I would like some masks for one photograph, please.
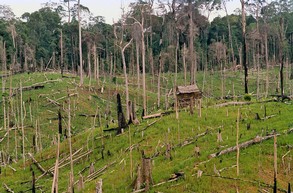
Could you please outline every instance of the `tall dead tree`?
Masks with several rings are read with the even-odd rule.
[[[133,38],[132,38],[124,45],[123,46],[124,32],[124,22],[122,22],[121,27],[122,27],[121,32],[121,38],[119,42],[119,45],[117,45],[119,48],[121,53],[122,59],[123,68],[124,76],[125,85],[126,103],[126,116],[129,121],[130,112],[129,105],[128,106],[129,98],[129,93],[128,82],[127,67],[125,57],[125,52],[126,48],[128,48],[131,44],[133,40]],[[114,27],[114,34],[117,41],[118,43],[118,38],[116,30],[116,27]],[[124,12],[122,16],[125,17]],[[126,20],[126,18],[122,19],[125,20]]]
[[[64,71],[64,67],[67,71],[67,66],[66,69],[64,64],[63,47],[63,32],[61,28],[60,31],[60,64],[61,76],[63,76]]]
[[[282,90],[280,90],[282,98],[283,98],[284,94],[284,79],[283,75],[284,63],[284,56],[283,52],[284,46],[284,20],[282,16],[279,21],[279,55],[280,69],[279,74],[280,72],[280,89]]]
[[[236,70],[236,63],[234,53],[233,43],[232,36],[232,31],[229,17],[226,4],[226,1],[223,1],[222,4],[223,4],[226,15],[227,24],[228,28],[229,44],[231,52],[232,61],[233,65],[232,65],[235,70]]]
[[[80,4],[80,0],[78,0],[78,19],[79,35],[79,57],[80,61],[79,59],[80,67],[80,85],[83,85],[83,65],[82,52],[82,48],[81,33],[81,22],[80,11],[81,13]]]
[[[191,66],[190,71],[190,84],[194,84],[195,82],[195,76],[197,69],[196,60],[196,56],[194,52],[194,30],[193,13],[193,5],[192,0],[188,0],[188,9],[189,27],[189,56]]]
[[[241,4],[242,12],[242,61],[244,69],[244,81],[245,93],[248,94],[248,65],[247,60],[246,37],[246,21],[245,4],[245,0],[240,0]]]

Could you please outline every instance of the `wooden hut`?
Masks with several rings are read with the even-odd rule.
[[[193,108],[196,100],[200,100],[202,97],[202,93],[198,88],[196,84],[192,84],[194,85],[182,86],[177,86],[176,89],[176,98],[177,106],[178,108],[182,108],[190,106],[190,110],[193,115]]]

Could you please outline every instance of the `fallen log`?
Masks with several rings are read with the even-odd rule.
[[[78,158],[73,159],[73,163],[86,156],[92,153],[92,151],[88,151],[88,152],[83,153],[77,157]],[[68,163],[64,163],[63,165],[58,165],[59,170],[60,169],[70,164],[70,162],[66,162]]]
[[[53,104],[57,106],[61,106],[62,105],[58,102],[47,97],[45,98],[49,101],[48,102]]]
[[[103,172],[108,168],[117,163],[115,162],[117,161],[114,161],[110,163],[101,168],[95,172],[87,176],[84,182],[84,183],[89,182],[95,179]],[[77,183],[76,181],[75,183]]]
[[[234,101],[230,101],[232,102],[228,102],[215,105],[215,107],[223,107],[233,105],[243,105],[252,104],[252,102],[246,102]]]
[[[152,186],[153,187],[157,187],[162,185],[168,183],[176,181],[185,175],[183,174],[185,173],[180,173],[181,175],[178,175],[179,173],[176,174],[172,174],[171,179],[170,177],[169,180],[161,182]],[[136,193],[143,192],[147,189],[145,188],[141,188],[143,189],[139,189],[137,190],[132,192],[132,193]],[[173,175],[174,178],[172,178]]]
[[[14,193],[14,191],[10,188],[4,183],[3,182],[3,186],[7,192]]]
[[[8,134],[9,133],[8,130],[2,138],[0,138],[0,143],[3,141]]]
[[[178,148],[182,147],[195,143],[196,140],[202,137],[203,137],[209,133],[209,132],[208,128],[206,131],[195,136],[191,138],[185,139],[183,143],[180,143],[176,145],[172,146],[170,150],[175,150],[173,149],[180,147]],[[151,157],[151,158],[158,157],[158,156],[163,154],[164,152],[165,154],[165,151],[161,152],[163,151],[158,151],[154,153]]]
[[[35,90],[42,89],[46,86],[42,85],[34,85],[36,86],[31,86],[23,87],[22,91],[23,90],[24,91]]]
[[[282,95],[272,94],[274,95],[271,95],[269,96],[276,97],[278,102],[279,101],[281,100],[282,101],[287,100],[291,101],[289,100],[292,100],[292,96]]]
[[[289,133],[293,132],[293,128],[287,130],[287,134],[291,134]]]
[[[253,180],[249,180],[237,178],[222,176],[214,175],[204,174],[201,176],[211,177],[224,179],[229,180],[233,180],[243,182],[254,184],[258,186],[260,186],[273,189],[274,187],[275,186],[259,181]],[[283,189],[279,188],[278,187],[278,191],[287,193],[287,191]]]
[[[26,86],[22,87],[22,91],[26,91],[39,89],[43,89],[45,84],[50,83],[56,82],[60,82],[61,80],[62,79],[57,79],[55,80],[49,80],[42,82],[36,83],[29,86]],[[20,88],[16,87],[18,88],[14,88],[11,90],[16,91],[20,91]],[[11,88],[4,88],[8,90]]]
[[[179,146],[183,147],[191,144],[195,142],[197,139],[206,135],[210,132],[209,131],[208,128],[206,131],[195,136],[191,138],[184,140],[185,141],[181,144],[179,144],[175,147]]]
[[[277,115],[269,115],[271,116],[267,116],[263,118],[261,118],[261,120],[265,120],[275,117]]]
[[[94,117],[92,118],[97,117],[99,116],[95,114],[94,114],[79,114],[79,116],[84,117]]]
[[[44,173],[39,176],[36,180],[36,182],[48,173],[53,173],[53,172],[55,168],[55,164]],[[59,160],[58,167],[59,169],[60,167],[64,162],[69,160],[70,158],[70,156],[63,158]],[[73,156],[77,155],[80,151],[82,151],[83,148],[78,149],[76,152],[75,152],[71,155]]]
[[[149,124],[145,127],[143,129],[137,130],[133,133],[136,134],[138,132],[144,131],[149,128],[149,127],[153,125],[159,121],[162,120],[160,119],[162,118],[158,119]]]
[[[165,115],[168,115],[174,112],[175,111],[165,111],[167,112],[163,112],[149,115],[143,116],[142,119],[149,119],[154,118],[161,117]]]
[[[240,144],[239,145],[240,150],[242,148],[243,148],[256,144],[269,139],[274,138],[274,135],[272,134],[268,135],[263,137],[257,136],[255,138],[248,141],[244,142]],[[230,153],[237,150],[237,146],[233,146],[215,153],[209,155],[208,157],[209,159],[213,158],[218,157],[224,154]],[[279,135],[280,134],[276,135],[279,136]]]
[[[46,173],[47,175],[47,173],[51,175],[51,176],[55,175],[51,172],[46,172],[48,171],[44,169],[33,156],[31,153],[28,153],[29,157],[31,158],[33,162],[36,166],[43,174]]]

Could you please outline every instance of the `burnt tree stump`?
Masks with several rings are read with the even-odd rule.
[[[118,92],[117,97],[117,106],[118,122],[118,129],[117,134],[118,134],[122,133],[122,129],[126,128],[127,126],[125,118],[123,112],[122,107],[120,94]]]

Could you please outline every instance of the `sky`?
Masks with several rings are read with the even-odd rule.
[[[127,9],[128,6],[130,2],[135,2],[135,0],[80,0],[80,3],[89,8],[92,13],[96,16],[104,16],[106,20],[107,23],[112,24],[114,20],[116,22],[120,18],[121,14],[121,5]],[[59,2],[62,0],[1,0],[0,4],[4,5],[8,5],[10,6],[17,17],[20,17],[23,13],[28,12],[30,13],[36,11],[42,7],[44,3],[49,2]],[[228,12],[231,13],[238,7],[240,6],[240,1],[238,0],[232,0],[227,3]],[[219,15],[224,15],[224,11],[215,11],[217,12],[213,12],[210,16],[210,20],[211,19]],[[73,1],[72,4],[74,3]]]

